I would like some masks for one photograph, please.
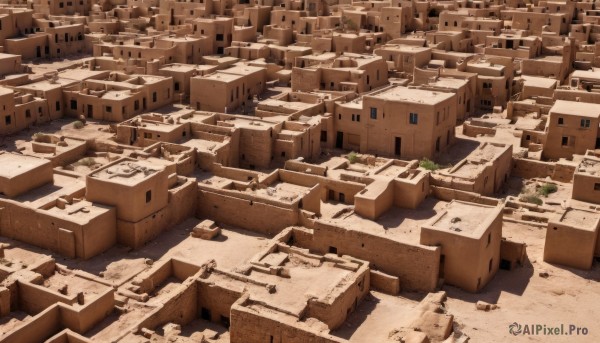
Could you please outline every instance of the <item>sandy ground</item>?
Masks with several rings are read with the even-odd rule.
[[[450,286],[443,287],[449,297],[447,304],[448,311],[455,316],[458,328],[472,338],[471,342],[600,342],[600,266],[596,263],[591,271],[581,271],[564,267],[551,265],[543,262],[543,247],[546,229],[505,222],[503,228],[503,236],[516,241],[523,241],[527,243],[528,260],[524,266],[510,271],[500,270],[493,280],[479,294],[471,294]],[[514,322],[521,324],[537,324],[550,326],[573,325],[587,328],[590,332],[585,336],[549,336],[545,335],[533,336],[514,336],[510,334],[508,326]],[[498,304],[501,308],[488,312],[475,310],[475,303],[479,300]],[[547,278],[538,276],[543,270],[551,275]]]
[[[408,298],[408,296],[420,298],[423,295],[406,293],[402,296],[392,296],[375,291],[371,291],[341,327],[331,333],[334,335],[350,341],[359,343],[376,342],[386,342],[390,332],[403,326],[408,324],[412,319],[414,314],[411,310],[419,303],[414,299]]]

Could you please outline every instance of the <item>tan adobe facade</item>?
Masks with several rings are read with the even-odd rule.
[[[521,326],[561,326],[570,331],[562,340],[600,342],[597,319],[600,246],[600,11],[593,1],[278,0],[10,0],[0,2],[0,343],[172,342],[193,343],[444,343],[538,341],[553,340],[549,335],[513,334]]]

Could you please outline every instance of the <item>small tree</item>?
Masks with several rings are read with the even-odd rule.
[[[44,137],[44,134],[40,132],[38,132],[32,135],[32,140],[38,142]]]
[[[556,184],[546,183],[539,188],[537,192],[541,196],[547,197],[549,194],[557,192],[558,188]]]
[[[419,162],[419,166],[427,170],[434,171],[440,169],[440,166],[436,163],[426,158],[424,158]]]
[[[73,122],[73,127],[76,129],[82,129],[84,127],[84,123],[81,121],[78,120]]]
[[[521,196],[519,200],[523,202],[530,203],[538,205],[542,205],[543,204],[543,200],[537,196],[532,194],[527,194],[522,196]]]
[[[356,163],[358,160],[358,154],[356,152],[352,151],[346,157],[351,164]]]

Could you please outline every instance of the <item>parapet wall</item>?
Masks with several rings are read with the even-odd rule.
[[[532,178],[542,178],[549,177],[556,181],[567,182],[571,182],[576,166],[561,163],[547,162],[540,161],[521,158],[513,158],[514,163],[513,174],[516,176],[529,179]]]
[[[440,248],[411,244],[394,240],[389,238],[373,234],[339,227],[318,220],[314,223],[312,235],[294,231],[294,237],[297,245],[324,254],[329,252],[330,246],[335,247],[339,255],[348,255],[371,262],[371,269],[379,270],[398,277],[403,290],[432,292],[437,286],[439,272]]]
[[[266,308],[249,300],[248,296],[244,296],[235,303],[231,308],[231,320],[230,335],[231,343],[262,342],[291,342],[298,343],[302,342],[321,343],[344,343],[346,340],[331,336],[326,332],[318,331],[318,328],[314,328],[292,316],[282,313],[270,308]]]
[[[468,192],[455,189],[448,188],[437,186],[431,186],[432,194],[437,198],[441,200],[449,202],[453,200],[458,200],[481,204],[495,206],[499,204],[499,200],[494,198],[483,196],[477,193],[472,192]]]
[[[198,192],[196,216],[200,218],[210,218],[217,222],[244,228],[248,230],[262,233],[268,235],[275,235],[285,228],[299,223],[299,212],[297,209],[280,207],[262,202],[235,197],[200,188]]]
[[[58,252],[65,256],[76,257],[87,259],[100,253],[113,246],[116,241],[116,212],[114,208],[107,208],[106,212],[81,225],[71,221],[53,215],[43,210],[29,208],[10,200],[1,199],[0,204],[0,234],[5,237],[13,238],[43,248]]]

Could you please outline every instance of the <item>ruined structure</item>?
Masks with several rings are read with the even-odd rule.
[[[512,325],[578,326],[568,341],[600,341],[597,319],[600,246],[600,17],[593,1],[305,1],[0,0],[0,342],[146,342],[261,343],[510,342],[533,337],[515,337]]]

